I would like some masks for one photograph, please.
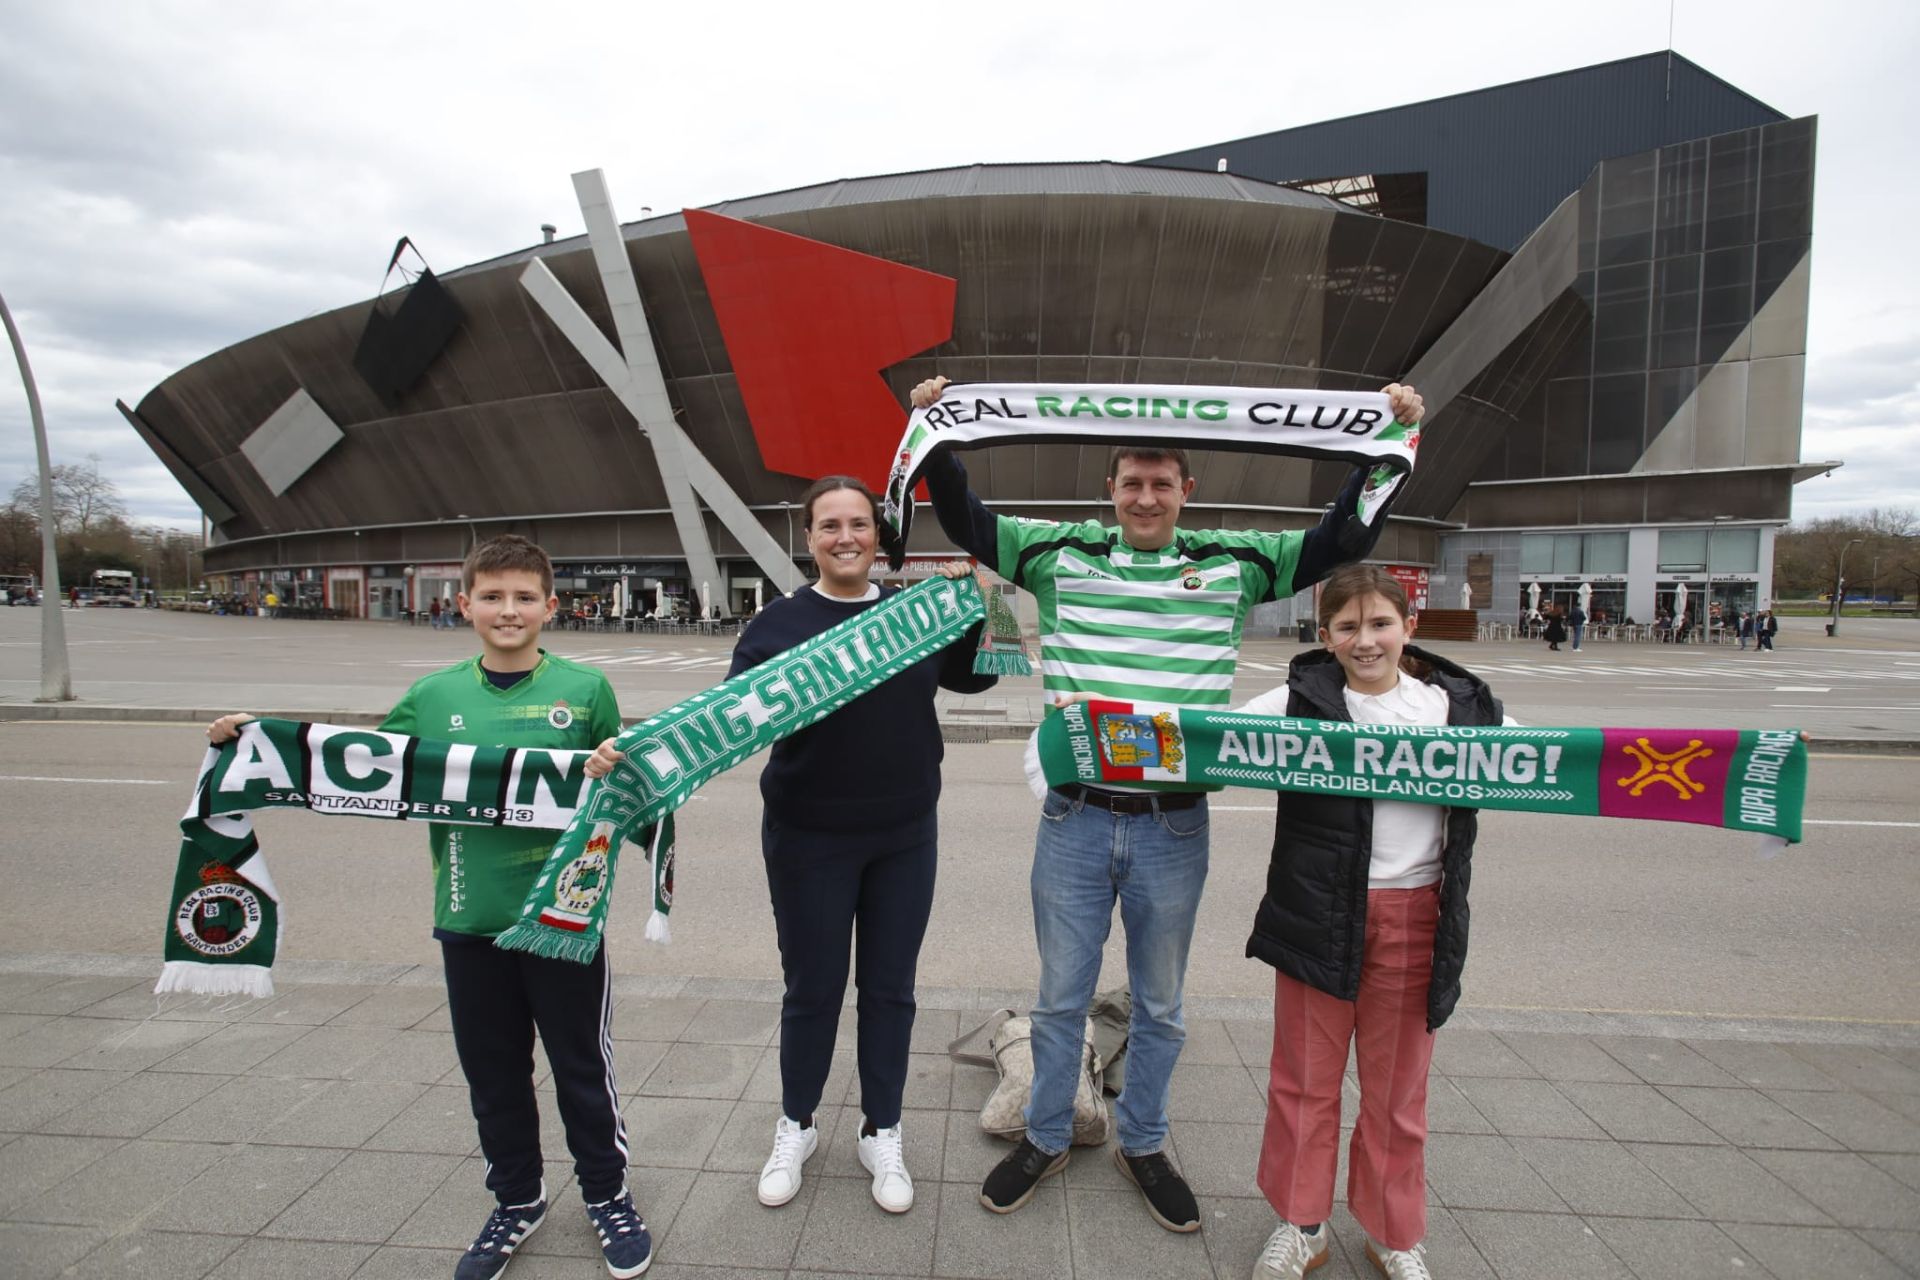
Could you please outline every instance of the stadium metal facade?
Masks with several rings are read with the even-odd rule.
[[[1789,119],[1679,57],[1660,54],[1128,164],[978,166],[841,181],[727,203],[709,211],[841,249],[848,273],[866,256],[953,281],[949,336],[899,350],[883,374],[896,399],[935,371],[958,380],[1240,384],[1365,389],[1409,379],[1429,403],[1420,464],[1376,554],[1451,608],[1466,583],[1475,607],[1510,620],[1533,580],[1551,597],[1591,583],[1596,608],[1647,620],[1677,582],[1739,606],[1767,602],[1773,531],[1788,518],[1792,483],[1836,465],[1799,459],[1816,119]],[[678,213],[618,228],[673,420],[759,528],[702,514],[722,583],[697,582],[675,521],[660,446],[521,277],[539,263],[607,340],[632,339],[588,236],[548,243],[444,275],[443,332],[405,386],[367,373],[367,327],[395,319],[391,299],[363,302],[258,335],[172,375],[125,414],[215,523],[207,568],[237,594],[279,594],[387,617],[447,592],[464,549],[491,532],[523,531],[551,549],[566,592],[658,592],[736,611],[780,580],[763,548],[799,548],[790,504],[830,457],[877,477],[899,424],[782,402],[782,378],[739,358],[750,336],[714,302],[724,266]],[[1342,478],[1334,465],[1220,453],[1200,456],[1190,526],[1296,527],[1313,521]],[[1024,515],[1081,518],[1101,505],[1104,449],[1024,445],[970,456],[975,487],[990,503]],[[793,285],[736,263],[722,290],[736,316]],[[828,281],[818,331],[873,313],[875,295]],[[916,554],[945,550],[931,520],[916,527]]]

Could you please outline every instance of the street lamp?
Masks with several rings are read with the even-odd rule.
[[[1865,539],[1855,538],[1847,541],[1842,547],[1836,571],[1836,581],[1833,596],[1832,619],[1827,628],[1828,636],[1837,635],[1844,590],[1844,563],[1847,551],[1851,546],[1863,543]]]
[[[43,556],[42,579],[41,693],[36,702],[70,701],[74,699],[63,620],[59,606],[60,584],[57,557],[50,456],[44,418],[36,385],[21,336],[4,301],[0,297],[0,319],[11,342],[26,393],[39,466],[39,506]]]

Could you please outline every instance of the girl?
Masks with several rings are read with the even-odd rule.
[[[1350,1043],[1355,1042],[1361,1103],[1349,1155],[1348,1204],[1366,1234],[1366,1255],[1388,1280],[1431,1280],[1424,1253],[1426,1093],[1435,1032],[1457,1002],[1467,943],[1469,866],[1477,825],[1476,810],[1311,794],[1280,793],[1266,895],[1258,909],[1246,953],[1277,969],[1268,1108],[1257,1182],[1282,1219],[1253,1269],[1254,1280],[1295,1280],[1326,1262],[1340,1128],[1340,1089]],[[1243,711],[1318,719],[1408,725],[1499,725],[1503,709],[1486,685],[1460,667],[1409,645],[1415,626],[1404,590],[1382,568],[1350,564],[1331,575],[1320,591],[1319,637],[1325,648],[1295,657],[1285,686],[1253,699]]]
[[[828,1076],[855,934],[858,1064],[864,1121],[856,1147],[876,1202],[887,1212],[903,1213],[913,1204],[913,1184],[904,1164],[900,1120],[915,1010],[913,973],[933,902],[942,739],[933,702],[940,686],[962,693],[982,692],[996,681],[971,670],[980,628],[977,624],[961,640],[894,677],[815,725],[775,744],[760,780],[764,803],[762,843],[785,980],[780,1043],[783,1108],[758,1186],[758,1199],[769,1208],[787,1204],[800,1190],[803,1165],[819,1144],[813,1119]],[[891,591],[868,580],[879,543],[879,502],[863,482],[834,475],[817,481],[802,498],[807,542],[819,571],[819,581],[769,603],[740,638],[728,673],[729,679],[869,608]],[[950,579],[965,576],[972,566],[960,561],[941,568]]]

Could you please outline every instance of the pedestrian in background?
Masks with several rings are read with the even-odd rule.
[[[1543,638],[1548,642],[1549,651],[1559,651],[1561,643],[1567,639],[1567,630],[1560,606],[1549,605],[1545,611],[1546,621]]]

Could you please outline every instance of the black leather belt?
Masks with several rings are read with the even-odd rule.
[[[1105,809],[1115,813],[1128,814],[1141,814],[1153,812],[1156,806],[1163,811],[1185,810],[1196,806],[1205,799],[1205,793],[1123,793],[1090,788],[1077,783],[1051,787],[1052,791],[1072,801]]]

